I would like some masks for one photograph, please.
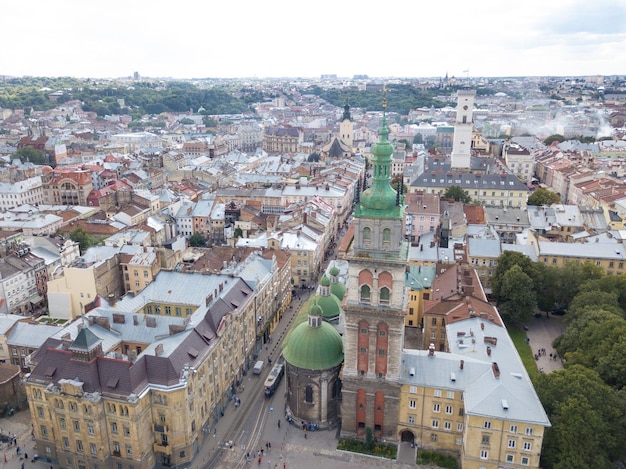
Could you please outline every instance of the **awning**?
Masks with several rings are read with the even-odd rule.
[[[31,304],[38,304],[40,303],[45,299],[39,295],[35,295],[31,297],[30,298],[29,300]]]

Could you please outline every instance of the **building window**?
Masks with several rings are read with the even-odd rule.
[[[445,410],[446,414],[452,414],[453,412],[453,407],[449,405],[446,405],[446,406]]]
[[[440,403],[439,405],[438,403],[433,405],[433,412],[438,413],[440,412]]]
[[[463,423],[457,423],[457,431],[463,431]]]
[[[63,444],[64,449],[69,449],[69,439],[66,437],[64,437],[62,438]]]
[[[366,328],[361,328],[360,330],[361,334],[367,335],[366,334],[368,333],[368,329]]]
[[[508,448],[515,448],[516,446],[516,440],[510,439],[508,441]]]
[[[527,457],[522,457],[521,460],[521,464],[525,466],[528,466],[529,464],[529,458]]]
[[[444,424],[444,429],[447,430],[451,430],[451,422],[447,421],[445,421]]]
[[[80,425],[79,421],[75,420],[73,422],[73,427],[75,432],[80,432]]]
[[[437,397],[441,397],[441,390],[437,389],[435,389],[434,392],[434,396]]]
[[[182,311],[180,307],[176,307],[175,310],[175,315],[178,316],[182,316]]]
[[[61,430],[65,430],[66,428],[66,420],[64,418],[60,418],[59,421],[59,426]]]
[[[415,417],[413,416],[408,416],[408,423],[411,424],[415,424]]]
[[[416,409],[416,401],[414,400],[409,400],[409,405],[407,406],[411,409]]]
[[[508,454],[506,456],[506,462],[509,463],[514,463],[514,455]]]
[[[532,435],[533,433],[533,428],[531,427],[526,427],[525,432],[526,435]]]
[[[112,422],[111,425],[111,432],[115,434],[119,433],[118,432],[118,427],[116,422]]]
[[[94,433],[94,428],[93,424],[89,423],[88,426],[88,434],[90,435],[94,435],[95,431]]]
[[[414,394],[418,393],[417,392],[417,387],[415,386],[410,386],[409,391],[409,393]]]
[[[127,456],[132,456],[133,452],[132,450],[132,446],[130,445],[126,445],[126,450]]]
[[[390,291],[387,287],[383,287],[380,291],[380,304],[389,304],[390,300]]]
[[[485,445],[489,445],[490,443],[490,436],[488,435],[482,435],[482,437],[481,444]]]
[[[439,428],[439,421],[437,419],[433,419],[432,422],[432,428]]]
[[[360,294],[360,302],[365,303],[369,303],[370,301],[370,288],[368,285],[364,285],[361,287]]]
[[[123,433],[125,437],[130,437],[130,428],[127,426],[123,426]]]
[[[90,443],[90,452],[92,455],[96,455],[97,453],[97,448],[96,444],[92,443]]]
[[[41,425],[40,428],[42,438],[47,439],[47,429],[45,425]]]
[[[510,433],[517,433],[517,429],[518,429],[517,425],[511,425],[510,428]]]
[[[486,429],[490,429],[491,427],[491,422],[489,421],[484,421],[484,423],[483,427]]]
[[[311,385],[307,385],[305,389],[305,402],[308,403],[313,403],[313,389]]]
[[[81,440],[76,440],[76,448],[78,452],[83,452],[83,444]]]
[[[43,407],[37,407],[37,411],[39,418],[44,419],[44,411]]]
[[[531,451],[532,447],[532,443],[530,442],[524,442],[523,445],[523,449],[526,451]]]
[[[481,450],[480,453],[480,459],[488,459],[488,451],[486,450]]]
[[[450,399],[454,399],[455,397],[455,395],[453,391],[448,391],[447,394],[447,398]]]

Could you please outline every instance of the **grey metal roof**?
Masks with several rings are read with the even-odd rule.
[[[476,317],[448,324],[446,328],[451,352],[436,352],[430,357],[428,351],[416,350],[404,350],[402,356],[402,365],[400,379],[402,383],[463,392],[466,414],[550,426],[549,420],[518,354],[505,328],[487,320]],[[497,363],[498,375],[494,372],[493,362]],[[484,342],[495,338],[496,344]],[[411,368],[415,371],[414,376],[410,374]],[[502,402],[507,402],[506,409]],[[489,346],[490,356],[487,351]]]
[[[472,257],[483,257],[496,258],[500,256],[501,252],[501,244],[499,239],[490,239],[472,238],[468,238],[468,255]]]
[[[23,347],[38,348],[50,337],[60,330],[58,326],[51,326],[37,323],[37,324],[22,322],[18,322],[13,329],[7,339],[7,344],[9,345]]]

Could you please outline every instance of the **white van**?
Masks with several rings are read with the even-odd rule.
[[[261,374],[262,371],[264,367],[264,361],[260,360],[256,362],[253,369],[253,373],[257,375]]]

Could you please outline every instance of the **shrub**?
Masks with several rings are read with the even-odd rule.
[[[368,447],[368,443],[362,441],[350,439],[342,439],[338,441],[337,449],[347,451],[392,459],[396,459],[397,448],[393,445],[379,443],[372,441],[371,447]]]
[[[458,469],[458,463],[456,458],[448,454],[440,453],[433,451],[423,450],[418,452],[416,460],[416,464],[430,464],[438,466],[443,468],[450,469]]]

